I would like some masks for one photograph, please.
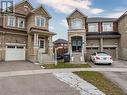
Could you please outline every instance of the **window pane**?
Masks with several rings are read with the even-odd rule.
[[[75,29],[81,29],[82,27],[82,20],[80,19],[74,19],[72,22],[72,28]]]
[[[103,23],[103,31],[113,31],[113,23]]]
[[[92,24],[88,24],[88,31],[91,32],[98,32],[98,23],[90,23]]]
[[[42,40],[40,40],[40,48],[44,48],[44,41]]]

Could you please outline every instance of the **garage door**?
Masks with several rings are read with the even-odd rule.
[[[8,61],[12,61],[21,60],[25,60],[25,46],[17,46],[13,45],[10,45],[6,46],[5,60]]]
[[[104,46],[103,51],[111,55],[114,60],[116,59],[116,47],[105,47]]]
[[[89,61],[90,61],[90,58],[91,54],[96,53],[94,52],[99,52],[99,48],[97,47],[87,47],[87,53],[86,60]]]

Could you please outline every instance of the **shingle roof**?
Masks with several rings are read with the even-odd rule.
[[[117,21],[117,18],[108,18],[98,17],[94,17],[92,18],[87,18],[87,22],[107,22],[114,21],[112,22]]]
[[[52,43],[56,44],[60,44],[58,43],[63,44],[67,44],[69,42],[66,40],[62,39],[58,39]]]

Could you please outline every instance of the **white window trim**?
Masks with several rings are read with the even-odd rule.
[[[88,23],[88,32],[99,32],[98,23]],[[90,29],[89,30],[89,25],[97,25],[97,27],[96,31],[89,31]]]
[[[25,28],[25,19],[22,18],[18,18],[18,27],[21,28]],[[20,27],[20,23],[19,25],[21,19],[22,21],[23,19],[23,27]]]
[[[76,18],[72,20],[71,23],[71,28],[74,29],[82,29],[83,27],[82,23],[82,19]],[[77,28],[73,26],[73,22],[75,20],[77,20],[81,21],[81,26],[80,27],[82,28]]]
[[[103,24],[102,22],[103,32],[108,32],[113,31],[113,22],[104,22]],[[104,30],[104,24],[112,24],[112,30]]]
[[[45,39],[39,39],[39,48],[41,49],[45,49]],[[44,48],[40,48],[40,41],[44,41]]]
[[[15,27],[16,25],[16,17],[15,16],[8,16],[8,23],[7,24],[8,26]],[[14,18],[14,22],[13,26],[10,25],[10,20],[9,19],[12,17]]]
[[[45,27],[46,21],[46,19],[44,17],[40,16],[35,16],[35,26],[39,27],[44,27]],[[39,26],[37,24],[37,18],[41,18],[44,19],[44,25],[42,26],[41,25]]]

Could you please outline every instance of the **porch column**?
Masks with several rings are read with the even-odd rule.
[[[103,38],[100,38],[100,51],[103,52]]]
[[[38,34],[36,33],[34,33],[34,63],[37,64],[38,64]]]
[[[52,55],[53,55],[53,45],[52,40],[52,36],[51,36],[48,38],[49,42],[49,54]]]
[[[34,48],[37,48],[38,46],[38,34],[36,33],[34,33]]]
[[[85,38],[86,37],[82,36],[82,41],[83,39],[82,44],[82,57],[81,61],[84,62],[85,62],[85,58],[84,55],[86,51],[85,50]]]

